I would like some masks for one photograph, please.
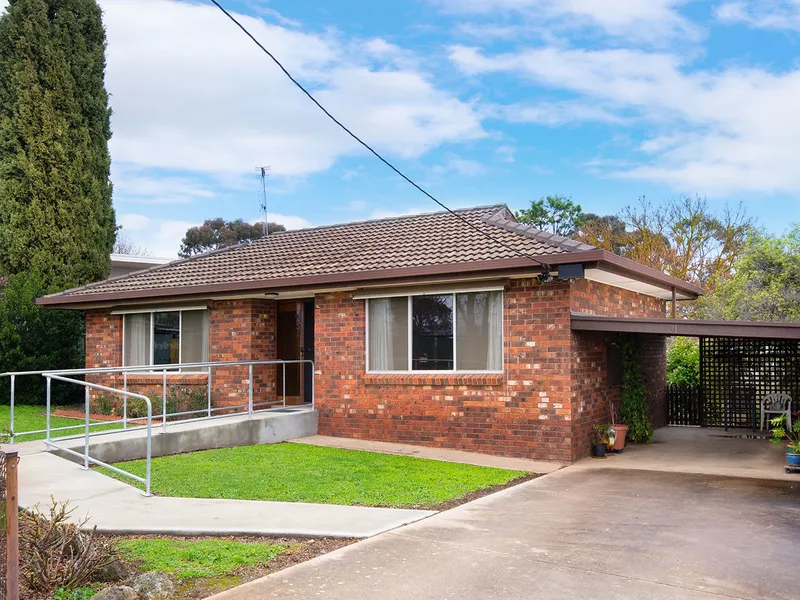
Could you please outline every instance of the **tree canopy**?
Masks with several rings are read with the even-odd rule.
[[[250,242],[264,236],[264,222],[259,222],[252,224],[240,219],[226,221],[222,218],[217,218],[204,221],[203,225],[189,228],[182,240],[179,256],[186,258],[190,256],[230,246],[241,243]],[[268,227],[269,234],[285,230],[285,226],[277,223],[269,222]]]
[[[82,367],[84,363],[83,345],[84,323],[81,312],[46,310],[34,304],[36,297],[106,278],[110,270],[110,254],[117,232],[111,198],[109,141],[111,134],[108,95],[105,89],[105,34],[101,12],[95,0],[11,0],[0,18],[0,371]],[[43,400],[41,377],[20,379],[17,389],[19,401]],[[7,396],[7,388],[0,385],[0,394]]]
[[[0,20],[0,272],[9,275],[38,269],[50,289],[63,289],[104,278],[110,270],[109,255],[116,235],[115,217],[111,202],[110,161],[107,143],[111,135],[108,95],[104,87],[105,57],[105,36],[100,9],[95,0],[12,0]]]
[[[732,267],[732,276],[716,288],[714,293],[702,298],[699,305],[699,313],[703,318],[729,320],[800,321],[800,225],[796,225],[786,234],[774,237],[763,232],[754,232],[742,256],[736,260]]]
[[[515,215],[518,221],[561,236],[570,237],[577,233],[584,219],[581,206],[572,202],[571,198],[560,195],[549,195],[531,202],[530,208],[517,211]]]

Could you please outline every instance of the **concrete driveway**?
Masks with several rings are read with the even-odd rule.
[[[728,598],[795,600],[800,597],[797,558],[800,554],[800,482],[726,478],[703,475],[630,470],[569,468],[353,545],[214,597],[218,600],[245,600],[270,598],[387,600],[594,599],[705,600]]]

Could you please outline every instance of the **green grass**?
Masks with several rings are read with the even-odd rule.
[[[152,459],[152,491],[158,495],[180,497],[261,500],[397,507],[433,507],[464,496],[470,492],[504,484],[528,473],[409,457],[290,443],[212,450]],[[117,464],[121,468],[140,476],[145,475],[145,460]]]
[[[16,405],[15,410],[15,422],[14,426],[15,432],[20,432],[45,429],[46,425],[45,406]],[[51,428],[63,427],[84,424],[84,420],[71,418],[51,416]],[[10,427],[10,406],[0,406],[0,430],[5,431]],[[44,439],[45,434],[36,434],[34,435],[19,435],[15,438],[15,442],[21,442]],[[51,437],[59,437],[84,433],[82,429],[77,428],[68,430],[53,432]],[[101,430],[115,429],[121,426],[117,424],[93,427],[89,430],[93,432]]]
[[[181,581],[207,577],[216,577],[230,574],[243,567],[264,565],[280,554],[292,550],[294,546],[287,544],[276,544],[267,542],[249,543],[225,540],[214,540],[188,541],[165,539],[136,539],[122,541],[117,544],[118,549],[123,557],[140,565],[143,571],[161,571]]]

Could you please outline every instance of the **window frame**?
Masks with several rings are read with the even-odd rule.
[[[389,375],[393,374],[410,375],[416,374],[425,375],[493,374],[505,374],[505,291],[503,287],[480,288],[434,291],[409,292],[392,294],[390,293],[373,296],[364,296],[365,308],[365,371],[368,374]],[[458,370],[457,335],[457,294],[499,292],[503,309],[501,313],[501,368],[497,370]],[[450,370],[413,370],[413,298],[421,296],[448,296],[452,297],[453,304],[452,315],[453,341],[453,362],[454,368]],[[407,297],[408,311],[407,336],[408,349],[407,370],[372,370],[370,363],[370,342],[369,335],[370,315],[369,306],[372,299]]]
[[[155,323],[154,313],[178,312],[179,316],[178,364],[182,364],[182,346],[181,339],[183,331],[183,313],[191,311],[208,311],[207,306],[194,306],[190,307],[171,307],[114,311],[110,314],[122,316],[122,327],[121,362],[125,363],[126,315],[135,314],[149,314],[149,340],[148,363],[141,365],[120,365],[124,367],[130,367],[140,369],[145,372],[144,367],[151,367],[150,372],[160,372],[166,369],[176,373],[184,372],[182,368],[174,368],[172,364],[154,364],[155,335],[154,335]],[[208,338],[210,347],[210,321],[206,319],[206,323],[209,327]],[[206,348],[207,357],[210,348]]]

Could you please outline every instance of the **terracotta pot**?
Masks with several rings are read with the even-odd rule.
[[[623,424],[616,424],[612,426],[616,433],[616,439],[613,448],[614,450],[619,451],[624,449],[627,431],[628,429],[627,425]]]

